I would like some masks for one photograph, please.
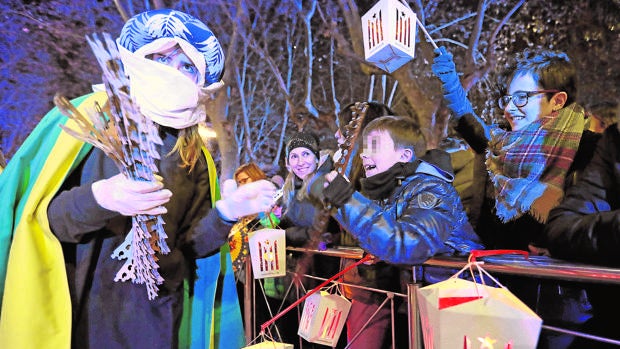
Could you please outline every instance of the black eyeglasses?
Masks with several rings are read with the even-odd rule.
[[[516,107],[521,107],[525,106],[528,102],[528,98],[539,94],[546,93],[554,93],[561,92],[558,90],[540,90],[538,91],[517,91],[510,95],[504,95],[498,99],[498,104],[501,109],[505,109],[505,107],[509,104],[511,100]]]

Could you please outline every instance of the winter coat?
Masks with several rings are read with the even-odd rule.
[[[469,223],[457,192],[439,168],[427,162],[420,161],[415,173],[405,178],[395,188],[389,196],[381,200],[372,200],[357,192],[333,215],[343,228],[355,236],[362,248],[382,260],[394,264],[416,265],[421,264],[431,257],[439,255],[466,255],[473,249],[481,249],[482,245],[478,242],[478,238]]]
[[[548,248],[552,257],[577,262],[600,265],[615,268],[620,267],[620,257],[618,253],[620,246],[620,133],[616,124],[607,128],[597,145],[592,160],[585,168],[577,183],[568,189],[562,203],[552,210],[545,230],[548,241]],[[592,318],[588,322],[587,332],[608,338],[619,339],[617,327],[611,319],[616,318],[620,310],[620,302],[618,298],[620,285],[604,283],[594,283],[585,285],[592,308]],[[600,343],[580,343],[574,347],[600,348]]]
[[[549,242],[549,250],[554,257],[589,263],[602,264],[615,267],[620,266],[620,256],[617,252],[620,248],[620,134],[616,126],[607,128],[594,153],[594,157],[585,169],[579,181],[568,190],[562,203],[551,212],[546,231]]]
[[[479,187],[473,190],[472,207],[468,208],[472,214],[470,219],[476,231],[487,248],[502,249],[513,249],[528,250],[528,245],[532,244],[543,247],[547,244],[544,232],[545,224],[537,220],[528,212],[516,219],[504,222],[497,217],[496,210],[496,194],[489,177],[484,158],[490,140],[487,137],[477,118],[470,114],[465,114],[458,122],[455,129],[466,141],[477,155],[474,172],[475,176],[474,181]],[[598,135],[588,131],[584,131],[574,158],[566,177],[564,189],[573,184],[587,163],[597,140]]]
[[[176,152],[166,157],[177,141],[177,130],[162,128],[161,134],[164,144],[159,151],[162,156],[158,166],[166,188],[174,192],[171,200],[166,206],[168,212],[163,215],[164,227],[171,253],[158,256],[159,271],[165,282],[159,286],[158,297],[153,300],[148,300],[145,286],[128,282],[114,282],[115,275],[125,261],[113,260],[110,255],[124,240],[131,227],[131,218],[103,208],[96,203],[90,187],[94,181],[110,177],[118,173],[117,167],[100,149],[93,149],[90,154],[70,176],[48,208],[48,215],[52,230],[63,245],[73,309],[73,347],[80,348],[103,346],[110,348],[135,348],[140,347],[163,348],[177,348],[179,326],[183,309],[183,281],[195,273],[194,260],[217,251],[226,240],[232,225],[220,218],[216,210],[211,210],[210,184],[206,161],[202,156],[192,172],[179,168],[180,158]]]

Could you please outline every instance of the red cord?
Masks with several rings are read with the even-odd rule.
[[[373,255],[368,254],[358,261],[350,265],[338,273],[326,280],[322,283],[316,287],[311,290],[302,297],[296,301],[276,315],[271,319],[261,325],[261,333],[265,332],[265,329],[274,323],[278,319],[295,307],[308,297],[318,291],[326,285],[332,281],[338,278],[353,268],[372,259]]]

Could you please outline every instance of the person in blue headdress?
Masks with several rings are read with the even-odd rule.
[[[197,128],[205,113],[199,102],[206,93],[220,87],[224,64],[224,55],[218,40],[206,25],[190,15],[174,10],[165,9],[145,12],[132,17],[123,28],[117,42],[123,65],[130,81],[130,92],[144,116],[157,125],[162,144],[157,146],[162,158],[157,161],[159,178],[152,181],[136,181],[123,175],[112,160],[101,150],[69,136],[58,125],[70,126],[73,121],[62,115],[57,108],[48,113],[16,154],[0,178],[0,200],[9,204],[0,209],[0,242],[6,242],[0,250],[0,277],[4,284],[0,323],[0,348],[176,348],[180,347],[237,348],[243,346],[242,330],[239,311],[230,258],[225,248],[229,232],[237,218],[270,210],[276,187],[264,179],[238,188],[225,185],[221,200],[214,165],[198,134]],[[162,215],[170,253],[156,255],[159,273],[163,278],[156,297],[151,300],[144,286],[130,282],[115,282],[115,276],[125,262],[110,257],[132,228],[132,216],[141,215]],[[107,95],[101,91],[72,101],[80,109],[92,108],[95,101],[106,110]],[[195,291],[189,303],[187,285]]]

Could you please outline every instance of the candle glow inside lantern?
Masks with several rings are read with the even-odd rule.
[[[362,23],[365,57],[366,60],[375,64],[375,65],[389,73],[393,72],[414,58],[415,43],[416,35],[416,14],[409,8],[397,0],[379,0],[367,13],[362,16]]]
[[[250,234],[249,241],[250,254],[254,278],[257,279],[268,277],[278,277],[286,275],[286,250],[285,231],[280,229],[260,229]]]
[[[325,291],[320,291],[311,295],[306,298],[298,330],[298,335],[310,342],[335,347],[338,342],[341,333],[343,329],[351,306],[351,302],[341,295],[331,294]]]

